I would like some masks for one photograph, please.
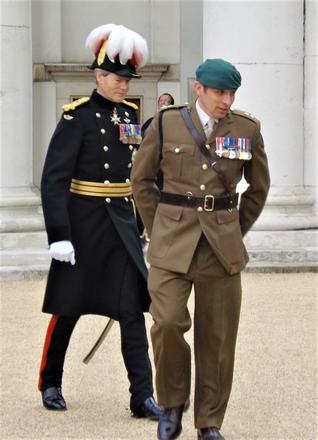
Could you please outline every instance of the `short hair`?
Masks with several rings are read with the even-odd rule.
[[[174,100],[173,96],[169,93],[163,93],[159,96],[158,100],[158,104],[159,104],[160,98],[165,95],[168,96],[169,96],[170,100],[170,104],[172,105],[174,104]]]
[[[95,68],[94,71],[100,73],[105,77],[109,75],[111,72],[112,74],[112,72],[104,70],[99,68]]]

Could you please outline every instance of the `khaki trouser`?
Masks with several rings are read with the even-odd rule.
[[[191,326],[191,319],[187,306],[188,299],[193,285],[195,297],[194,326],[195,380],[194,412],[196,429],[213,426],[220,428],[223,420],[231,389],[234,363],[235,348],[241,301],[241,282],[240,273],[231,276],[227,274],[217,259],[206,239],[202,236],[195,252],[189,271],[185,274],[175,273],[154,267],[150,268],[148,284],[152,300],[150,309],[154,322],[151,333],[156,371],[156,385],[158,402],[166,408],[178,406],[184,403],[190,394],[191,372],[191,350],[183,335]]]

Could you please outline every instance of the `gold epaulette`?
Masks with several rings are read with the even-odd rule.
[[[139,107],[134,103],[124,100],[123,99],[122,103],[133,108],[134,110],[138,110]]]
[[[232,112],[233,113],[240,116],[244,117],[256,123],[259,123],[258,119],[248,112],[243,111],[235,109],[233,109]]]
[[[83,104],[88,102],[90,99],[90,97],[83,97],[70,103],[62,106],[64,112],[67,112],[73,110],[79,106],[83,105]]]
[[[159,111],[160,111],[160,112],[169,110],[174,109],[178,109],[186,107],[189,104],[187,103],[183,103],[185,104],[175,105],[169,105],[161,107]]]

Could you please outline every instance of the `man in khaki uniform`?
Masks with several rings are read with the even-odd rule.
[[[186,305],[193,285],[195,297],[194,328],[194,346],[196,373],[194,405],[195,426],[200,440],[223,439],[220,430],[229,398],[232,382],[235,348],[241,301],[241,285],[240,272],[249,260],[242,240],[262,211],[270,185],[267,161],[259,121],[247,113],[230,109],[242,78],[235,66],[221,59],[208,59],[197,68],[195,87],[198,99],[187,106],[166,108],[156,115],[135,158],[132,173],[133,192],[137,206],[150,238],[148,260],[151,266],[148,281],[152,302],[150,310],[154,321],[151,331],[156,370],[156,381],[158,401],[166,409],[158,424],[158,440],[169,440],[177,438],[182,430],[181,420],[184,406],[190,396],[191,352],[183,334],[190,329],[191,319]],[[237,208],[236,187],[243,175],[248,184]],[[155,183],[159,168],[163,174],[163,191],[160,193]]]

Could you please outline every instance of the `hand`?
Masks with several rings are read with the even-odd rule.
[[[70,241],[64,240],[65,241],[60,241],[52,243],[50,246],[49,251],[51,258],[55,259],[59,261],[69,262],[73,265],[75,265],[75,253],[74,248],[71,242]]]

